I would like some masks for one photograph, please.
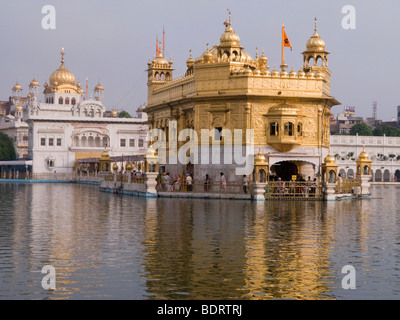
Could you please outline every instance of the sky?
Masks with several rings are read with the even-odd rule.
[[[105,89],[104,103],[107,109],[125,110],[132,113],[147,100],[146,70],[148,61],[156,54],[156,36],[161,40],[164,26],[166,34],[165,57],[174,60],[174,76],[182,74],[186,71],[186,63],[190,49],[196,59],[206,50],[206,44],[217,45],[224,30],[223,22],[228,18],[227,9],[231,11],[233,28],[240,37],[240,43],[254,58],[257,47],[265,50],[269,66],[280,65],[281,55],[281,27],[283,23],[293,49],[285,48],[285,62],[298,71],[302,65],[302,55],[307,41],[314,33],[314,18],[318,17],[318,33],[326,43],[326,48],[330,53],[328,63],[332,73],[331,93],[342,105],[331,108],[334,114],[341,113],[346,105],[355,107],[357,116],[372,117],[372,101],[378,102],[378,119],[388,121],[397,116],[397,107],[400,103],[399,77],[400,73],[399,53],[400,1],[396,0],[373,1],[369,0],[301,0],[269,0],[257,1],[193,0],[143,1],[121,0],[110,1],[100,0],[13,0],[1,0],[0,5],[0,100],[7,100],[16,81],[22,85],[26,96],[29,83],[34,77],[38,80],[43,92],[43,85],[60,65],[60,48],[65,47],[65,65],[83,85],[88,76],[90,93],[99,81]],[[53,5],[56,11],[56,29],[44,29],[41,24],[46,15],[41,12],[44,5]],[[355,8],[355,29],[343,29],[342,20],[347,21],[347,13],[342,13],[342,8],[349,4]]]

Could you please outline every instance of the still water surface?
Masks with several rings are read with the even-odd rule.
[[[23,185],[0,184],[0,299],[259,299],[400,299],[400,210],[398,204],[400,187],[373,187],[373,199],[335,202],[265,202],[170,199],[146,199],[102,193],[94,186],[67,184],[45,184]],[[44,265],[53,265],[56,269],[56,289],[52,291],[44,290],[40,284],[44,275],[41,271]],[[341,283],[344,276],[341,271],[346,264],[356,268],[356,290],[343,290]]]

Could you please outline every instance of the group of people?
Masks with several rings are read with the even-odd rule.
[[[220,172],[220,191],[222,192],[226,192],[227,190],[227,181],[225,176],[223,172]],[[210,192],[211,190],[210,191],[211,180],[208,174],[206,174],[204,180],[204,191],[206,192]],[[248,184],[246,175],[243,175],[242,185],[244,194],[245,193],[247,193],[247,190]]]
[[[182,174],[180,175],[175,174],[173,178],[172,178],[168,172],[167,173],[163,173],[158,175],[157,180],[157,184],[156,189],[163,192],[181,192],[185,187],[187,192],[188,191],[192,191],[193,182],[193,178],[190,174],[186,174],[186,176]]]
[[[272,178],[270,183],[266,185],[266,194],[289,194],[306,197],[312,196],[311,197],[315,196],[316,192],[317,183],[317,179],[315,177],[312,181],[310,175],[306,181],[302,176],[299,180],[293,180],[286,182],[279,177]]]

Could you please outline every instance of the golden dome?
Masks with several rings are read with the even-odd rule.
[[[365,149],[365,145],[363,145],[363,150],[361,154],[360,152],[359,159],[360,160],[369,160],[369,156],[368,153],[366,153]]]
[[[23,109],[23,107],[21,105],[17,105],[15,109],[17,111],[22,111]]]
[[[118,112],[114,109],[111,110],[111,115],[116,117],[118,113],[116,113]]]
[[[324,51],[325,51],[325,43],[319,35],[317,31],[317,18],[315,18],[315,31],[312,37],[307,41],[306,45],[307,51],[315,52]]]
[[[225,27],[226,27],[224,32],[220,38],[220,44],[226,46],[238,46],[239,44],[240,38],[232,28],[230,19],[229,17],[229,21],[225,21],[224,23]]]
[[[20,86],[18,82],[13,86],[12,90],[17,91],[18,90],[22,90],[21,84]]]
[[[254,165],[261,166],[268,166],[268,163],[265,156],[261,153],[261,149],[259,147],[259,151],[258,154],[254,156]]]
[[[276,64],[274,67],[274,69],[271,74],[273,77],[279,77],[279,73],[276,68]]]
[[[301,78],[305,78],[306,76],[306,74],[303,69],[302,69],[298,71],[298,77]]]
[[[126,166],[126,170],[128,171],[132,171],[133,169],[133,164],[132,166],[131,162],[128,162]]]
[[[99,83],[98,83],[95,88],[95,90],[104,91],[104,90],[103,86]]]
[[[75,76],[62,64],[56,71],[51,74],[49,81],[52,86],[64,85],[66,84],[74,86],[75,84]]]
[[[294,66],[292,66],[292,70],[290,71],[289,76],[290,77],[292,78],[297,77],[297,74],[294,69]]]
[[[113,167],[112,167],[114,171],[117,171],[119,167],[118,166],[116,162],[114,162]]]
[[[106,161],[110,161],[111,159],[106,149],[105,147],[105,149],[101,155],[101,159],[99,160]]]
[[[153,61],[153,63],[157,64],[158,65],[167,65],[165,66],[169,65],[168,61],[163,57],[162,53],[159,53]]]
[[[331,154],[329,150],[329,154],[325,157],[324,162],[326,164],[335,164],[335,159]]]
[[[192,67],[195,61],[192,57],[192,50],[189,50],[190,54],[190,57],[188,58],[186,62],[187,66],[188,69],[189,67],[190,69],[191,65]]]
[[[30,83],[30,87],[39,86],[39,82],[34,78]]]
[[[207,43],[207,48],[206,52],[202,55],[203,60],[208,63],[212,61],[214,56],[212,52],[210,51],[209,47],[209,43]],[[214,47],[213,49],[215,49]],[[215,51],[216,53],[216,50]]]
[[[268,59],[264,54],[264,49],[263,47],[262,54],[260,57],[260,59],[259,57],[257,61],[259,65],[259,66],[263,67],[267,64],[268,60]]]
[[[49,79],[50,85],[55,86],[64,85],[66,84],[70,85],[75,86],[75,76],[65,67],[64,62],[64,49],[63,47],[61,54],[62,56],[61,65],[57,70],[53,72]]]

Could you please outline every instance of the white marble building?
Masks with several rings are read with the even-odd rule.
[[[76,81],[74,75],[64,66],[64,50],[62,50],[61,66],[50,76],[49,83],[44,83],[43,102],[39,101],[39,84],[34,78],[29,85],[28,103],[21,105],[22,88],[18,85],[14,86],[12,92],[12,100],[11,115],[28,129],[28,158],[33,160],[32,172],[37,174],[50,173],[71,173],[74,164],[78,159],[94,158],[99,157],[106,147],[110,156],[133,155],[144,154],[147,149],[147,115],[141,112],[137,118],[117,118],[117,112],[113,110],[110,117],[106,117],[106,108],[102,102],[104,95],[104,89],[99,83],[94,89],[94,98],[86,99],[87,95],[81,87],[80,83]]]
[[[331,142],[331,154],[335,157],[338,164],[338,172],[343,174],[347,177],[355,177],[356,167],[355,160],[363,150],[363,146],[365,145],[365,149],[372,161],[372,181],[377,182],[389,182],[400,181],[400,137],[372,136],[348,136],[332,135],[330,140]]]

